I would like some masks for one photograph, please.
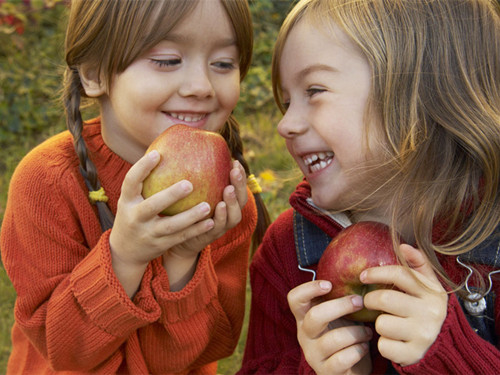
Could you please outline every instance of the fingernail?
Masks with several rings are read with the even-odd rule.
[[[208,203],[204,202],[199,205],[199,211],[202,213],[208,213],[210,210],[210,205]]]
[[[148,156],[151,160],[155,160],[158,159],[159,155],[159,152],[156,150],[151,150],[153,151],[149,152]]]
[[[238,168],[236,173],[234,173],[234,177],[239,181],[241,181],[243,178],[241,171]]]
[[[235,196],[235,190],[234,186],[230,185],[229,186],[227,190],[227,192],[230,194],[228,195]]]
[[[360,275],[360,281],[363,282],[366,280],[367,275],[367,271],[365,269]]]
[[[192,190],[192,184],[188,181],[185,180],[180,182],[180,185],[183,191],[188,192]]]
[[[351,303],[352,303],[354,307],[362,307],[363,305],[363,300],[361,296],[357,295],[353,295],[351,298]]]
[[[320,281],[319,285],[322,290],[330,290],[331,286],[331,283],[328,281],[322,280],[324,281]]]
[[[214,222],[212,219],[208,219],[210,220],[207,220],[206,226],[207,230],[209,230],[213,228],[215,223]]]

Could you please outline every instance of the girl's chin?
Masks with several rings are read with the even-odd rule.
[[[314,204],[316,206],[321,209],[329,211],[335,210],[334,206],[331,201],[330,201],[323,199],[322,199],[313,193],[311,197],[312,201]]]
[[[337,197],[331,196],[331,191],[327,191],[319,192],[313,188],[311,193],[311,198],[314,205],[321,209],[328,211],[335,212],[340,212],[344,211],[348,209],[348,202],[344,199],[340,200],[338,196]],[[344,194],[343,193],[342,198]]]

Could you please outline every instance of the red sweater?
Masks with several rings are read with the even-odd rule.
[[[294,241],[292,208],[280,215],[268,230],[261,246],[254,256],[250,269],[252,293],[252,301],[248,334],[242,368],[238,374],[315,374],[304,358],[297,340],[297,334],[295,318],[289,309],[286,297],[289,291],[302,283],[311,281],[311,273],[299,271]],[[478,336],[469,325],[456,297],[452,294],[449,299],[448,314],[437,339],[420,362],[403,368],[393,363],[394,368],[401,374],[486,374],[491,375],[500,373],[500,350]],[[327,217],[318,215],[309,209],[306,199],[310,194],[308,183],[301,183],[289,201],[295,209],[333,238],[339,232],[338,226],[333,225]],[[457,264],[454,257],[446,257],[443,261],[443,266],[454,281],[462,280],[466,273]],[[371,346],[373,366],[373,374],[384,374],[390,362],[379,355],[374,340]],[[495,311],[496,322],[500,321],[500,298],[496,297]],[[496,282],[493,289],[498,297],[500,290],[500,283]],[[496,323],[496,335],[500,338],[500,326]]]
[[[192,280],[180,292],[170,292],[168,278],[159,258],[151,262],[146,271],[139,290],[133,300],[129,298],[113,273],[109,244],[109,232],[101,233],[96,208],[89,203],[87,190],[78,169],[78,162],[69,132],[64,132],[39,145],[22,160],[11,180],[7,207],[2,225],[1,240],[2,260],[16,291],[15,322],[12,332],[12,350],[8,365],[8,373],[47,374],[62,371],[148,374],[192,373],[215,374],[216,361],[231,354],[239,339],[244,313],[248,250],[257,219],[255,203],[250,193],[241,223],[202,251]],[[108,196],[111,209],[115,213],[122,182],[131,165],[112,152],[103,142],[98,119],[84,127],[84,135],[103,186]]]

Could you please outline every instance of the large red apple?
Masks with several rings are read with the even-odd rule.
[[[150,146],[147,151],[157,150],[160,155],[160,161],[143,183],[142,196],[146,198],[184,179],[189,181],[194,185],[191,194],[163,210],[162,214],[170,216],[180,213],[202,202],[207,202],[211,208],[210,216],[212,216],[217,203],[221,201],[224,188],[229,184],[229,175],[232,165],[230,152],[224,138],[217,133],[190,127],[181,123],[170,127],[157,137]]]
[[[362,271],[368,268],[387,265],[398,264],[394,249],[389,227],[381,223],[370,221],[365,221],[353,224],[342,231],[332,240],[325,250],[318,264],[317,273],[318,279],[329,280],[332,284],[332,289],[324,298],[329,299],[335,299],[346,295],[355,294],[363,296],[371,291],[382,288],[388,288],[392,286],[376,284],[363,284],[359,278]],[[364,308],[345,317],[352,320],[367,322],[374,321],[380,312]]]

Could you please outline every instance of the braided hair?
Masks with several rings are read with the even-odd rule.
[[[98,178],[97,169],[88,154],[88,150],[82,134],[84,124],[80,110],[82,86],[78,70],[74,68],[67,68],[64,79],[65,85],[63,95],[64,104],[66,112],[66,121],[67,127],[73,137],[75,150],[80,164],[79,168],[89,192],[100,191],[102,187]],[[98,209],[100,223],[103,231],[110,229],[113,225],[114,220],[114,216],[107,204],[107,198],[94,201]]]

